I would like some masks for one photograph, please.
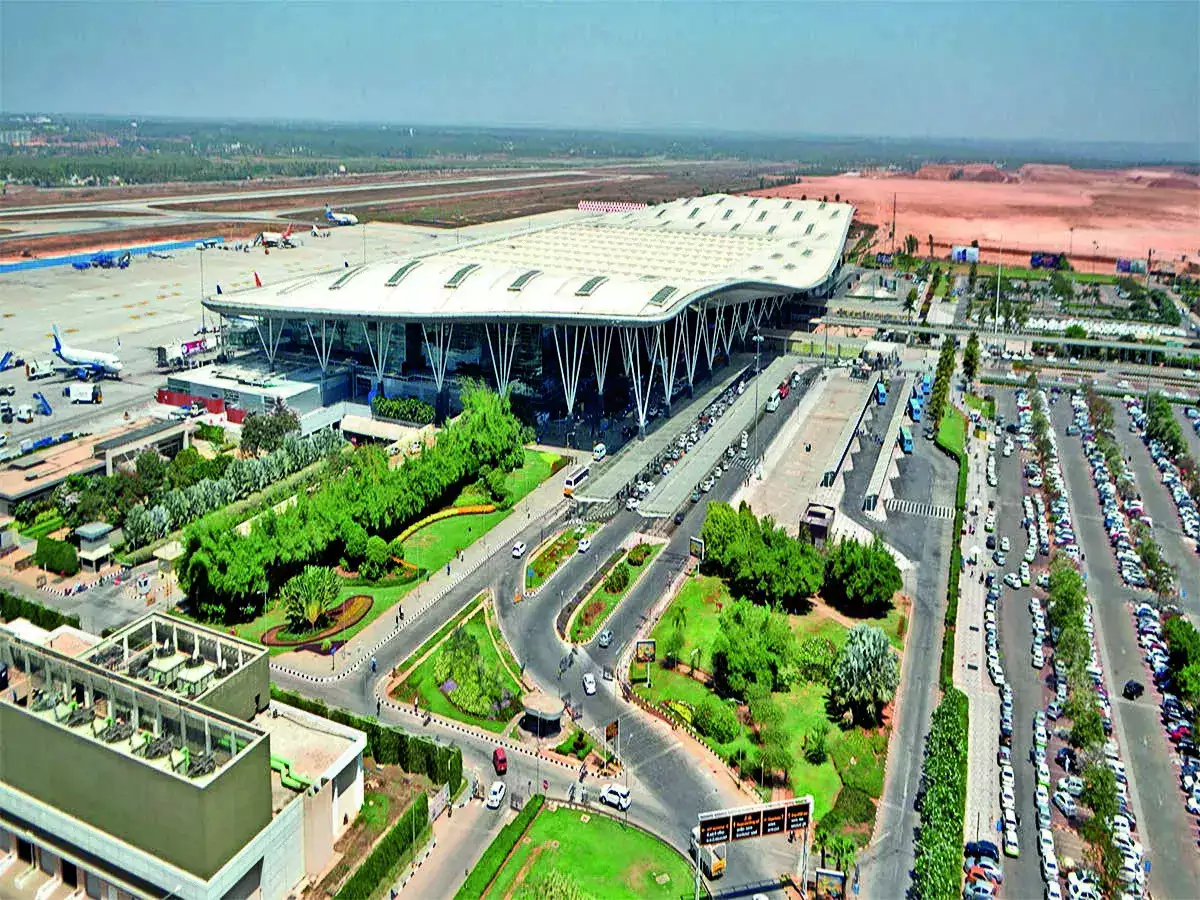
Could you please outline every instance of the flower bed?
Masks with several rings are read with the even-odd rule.
[[[300,637],[290,638],[283,637],[286,632],[286,625],[275,626],[263,634],[261,640],[264,645],[272,647],[303,647],[320,644],[324,640],[333,636],[361,621],[371,610],[374,600],[370,595],[360,594],[348,598],[330,612],[335,618],[334,624],[317,633]]]
[[[468,506],[447,508],[422,519],[402,531],[397,540],[402,543],[408,538],[423,528],[435,522],[461,515],[473,515],[489,513],[495,511],[496,505],[489,503]]]

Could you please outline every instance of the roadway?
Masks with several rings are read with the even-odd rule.
[[[1150,678],[1138,646],[1127,600],[1149,598],[1124,586],[1117,572],[1079,436],[1068,437],[1064,431],[1073,418],[1070,403],[1059,402],[1050,410],[1087,579],[1088,592],[1092,602],[1106,687],[1113,702],[1114,733],[1129,773],[1131,802],[1138,819],[1140,837],[1152,866],[1147,884],[1155,897],[1187,898],[1196,896],[1196,885],[1200,883],[1200,859],[1194,851],[1194,822],[1186,813],[1179,790],[1175,756],[1161,727],[1152,688],[1141,700],[1129,701],[1122,697],[1120,687],[1130,678],[1146,684]]]

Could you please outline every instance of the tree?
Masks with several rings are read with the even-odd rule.
[[[879,617],[891,609],[893,596],[904,585],[898,564],[877,534],[871,544],[864,544],[847,537],[840,538],[828,551],[825,564],[823,594],[831,605],[850,615]]]
[[[934,244],[933,235],[929,232],[928,237],[929,256],[932,258],[934,255]]]
[[[904,310],[910,314],[916,309],[918,297],[917,291],[915,287],[910,287],[907,293],[903,306]]]
[[[800,678],[806,681],[822,684],[828,684],[836,664],[838,649],[831,639],[818,635],[810,635],[799,643],[797,661]]]
[[[786,772],[793,764],[793,756],[789,747],[786,733],[779,725],[766,730],[761,736],[762,742],[758,755],[758,761],[765,780],[778,772]]]
[[[1087,750],[1092,750],[1101,746],[1105,739],[1102,716],[1093,701],[1079,709],[1073,719],[1073,723],[1069,736],[1069,741],[1074,747]]]
[[[677,627],[672,629],[668,632],[664,646],[664,664],[669,668],[673,668],[678,664],[681,653],[685,645],[685,641],[684,632]]]
[[[692,725],[700,734],[710,738],[719,743],[728,743],[737,737],[739,730],[739,724],[736,713],[726,703],[707,693],[696,705],[693,712]]]
[[[918,238],[915,235],[909,234],[904,237],[904,251],[907,256],[915,256],[918,250],[919,246]]]
[[[295,412],[282,405],[267,413],[252,413],[245,418],[242,425],[241,446],[244,451],[256,456],[264,452],[269,453],[281,447],[287,433],[299,431],[299,418]]]
[[[855,721],[864,724],[877,724],[883,706],[893,698],[899,683],[900,669],[898,658],[882,629],[859,623],[850,630],[835,667],[830,688],[830,698],[837,706],[851,710]]]
[[[167,477],[167,464],[155,449],[148,449],[141,452],[135,460],[135,467],[138,477],[142,481],[148,495],[154,495],[159,489]]]
[[[1118,813],[1118,801],[1115,774],[1108,766],[1090,762],[1085,768],[1083,774],[1084,788],[1080,799],[1091,808],[1094,815],[1104,822],[1110,821]]]
[[[974,382],[979,372],[980,360],[980,347],[978,334],[972,330],[963,353],[962,364],[964,374],[969,382]]]
[[[306,566],[301,572],[286,582],[281,593],[281,599],[290,631],[296,634],[316,631],[324,622],[330,611],[335,605],[340,591],[340,581],[332,570],[324,567]]]
[[[372,535],[367,539],[365,557],[359,572],[367,579],[376,580],[387,574],[390,562],[390,556],[387,542],[378,535]]]
[[[784,615],[741,598],[724,607],[719,619],[720,629],[714,641],[712,652],[713,683],[718,694],[725,697],[746,698],[752,686],[756,684],[771,690],[785,690],[797,676],[795,636]]]

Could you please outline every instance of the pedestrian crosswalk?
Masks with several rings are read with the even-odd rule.
[[[743,459],[740,455],[730,463],[730,464],[739,468],[748,473],[753,471],[755,464],[754,458],[748,456]]]
[[[953,507],[938,505],[927,502],[922,502],[895,498],[886,500],[884,505],[886,512],[895,512],[947,520],[951,520],[955,517]]]

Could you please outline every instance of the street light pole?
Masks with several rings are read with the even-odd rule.
[[[761,480],[761,470],[759,460],[759,454],[760,450],[758,430],[761,413],[759,405],[760,357],[760,350],[763,337],[756,331],[753,340],[755,344],[755,413],[754,426],[755,448],[755,458],[754,462],[758,476]]]

